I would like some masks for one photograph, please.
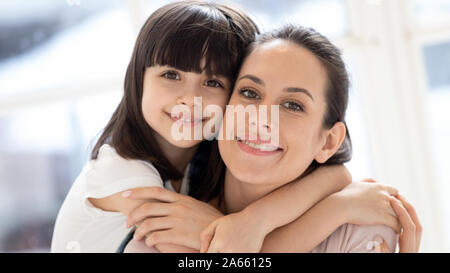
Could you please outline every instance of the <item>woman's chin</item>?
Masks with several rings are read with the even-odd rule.
[[[274,180],[270,178],[273,177],[274,172],[264,167],[250,166],[248,163],[240,164],[237,161],[233,166],[228,167],[232,175],[238,180],[245,183],[262,185],[271,183],[270,181],[274,182]]]

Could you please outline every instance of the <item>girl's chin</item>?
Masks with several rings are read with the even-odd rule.
[[[174,146],[179,148],[183,148],[187,149],[196,146],[202,142],[204,140],[177,140],[171,139],[170,143]]]

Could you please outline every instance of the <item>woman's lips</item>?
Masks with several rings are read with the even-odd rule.
[[[271,145],[270,141],[252,140],[248,140],[248,138],[242,139],[238,137],[236,139],[238,143],[238,145],[244,152],[259,156],[264,156],[271,155],[279,153],[283,151],[283,149],[279,147]]]

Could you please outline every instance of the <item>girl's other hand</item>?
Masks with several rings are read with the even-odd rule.
[[[414,208],[410,203],[406,201],[404,197],[400,195],[397,195],[397,198],[392,198],[391,201],[392,206],[397,214],[400,221],[402,227],[402,231],[399,235],[399,253],[416,253],[419,251],[422,233],[422,227],[416,212]],[[389,253],[389,248],[384,240],[380,248],[380,252],[385,253]]]
[[[350,224],[363,225],[385,225],[390,227],[398,233],[401,231],[401,225],[396,213],[391,205],[391,200],[393,196],[398,195],[398,190],[391,186],[378,183],[373,179],[363,179],[365,180],[353,182],[349,185],[339,192],[334,194],[343,202],[347,217],[346,222]]]
[[[201,245],[200,252],[203,253],[256,253],[260,252],[266,233],[258,228],[260,226],[254,221],[258,218],[254,215],[249,215],[244,210],[240,212],[231,214],[218,218],[202,231],[201,236]]]

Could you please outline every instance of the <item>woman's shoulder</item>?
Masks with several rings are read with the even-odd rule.
[[[364,225],[344,224],[337,229],[325,240],[310,252],[321,253],[338,253],[361,252],[359,253],[375,252],[379,252],[379,242],[376,240],[379,235],[388,245],[391,252],[395,251],[397,240],[397,235],[394,230],[387,226],[383,225]]]

